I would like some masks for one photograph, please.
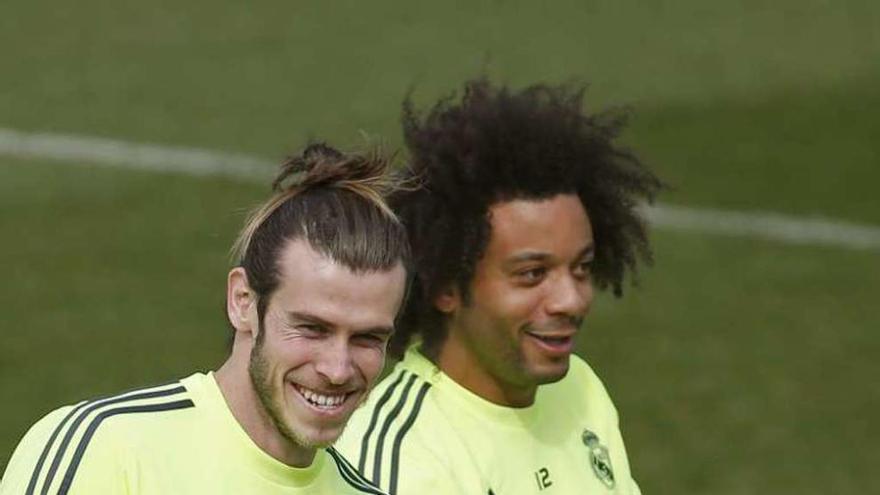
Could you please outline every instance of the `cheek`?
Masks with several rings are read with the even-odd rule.
[[[488,300],[492,303],[485,306],[485,314],[495,320],[518,326],[521,324],[531,320],[538,314],[541,306],[542,296],[540,291],[534,288],[530,289],[516,288],[512,289],[508,288],[506,291],[497,293],[493,298]]]
[[[313,346],[304,341],[299,341],[288,343],[270,350],[264,350],[264,355],[267,359],[271,369],[278,374],[285,375],[289,372],[295,370],[308,363],[310,359],[314,354]]]
[[[367,381],[371,382],[375,380],[381,372],[384,366],[385,358],[385,353],[384,349],[361,348],[353,351],[352,354],[354,364]]]

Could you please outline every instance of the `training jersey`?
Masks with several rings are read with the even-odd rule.
[[[0,495],[62,494],[129,494],[133,495],[204,494],[383,494],[357,474],[354,468],[334,449],[319,449],[311,466],[304,468],[291,467],[271,457],[255,444],[232,415],[212,373],[198,373],[177,382],[63,407],[48,414],[29,430],[15,451],[0,484]]]
[[[394,369],[374,390],[366,405],[354,415],[336,447],[369,479],[392,495],[440,494],[496,495],[569,494],[603,494],[636,495],[641,492],[632,477],[618,424],[617,412],[600,380],[583,360],[573,354],[568,374],[558,382],[538,387],[534,404],[524,408],[501,407],[478,396],[453,381],[412,346]]]

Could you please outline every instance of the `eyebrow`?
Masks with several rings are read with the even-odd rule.
[[[337,325],[316,315],[309,313],[297,311],[288,311],[286,314],[288,322],[293,322],[298,321],[316,324],[326,328],[335,328]],[[363,329],[355,329],[353,333],[361,334],[372,333],[376,334],[389,335],[394,332],[393,326],[376,326]]]
[[[292,322],[295,321],[312,323],[327,327],[332,327],[336,325],[315,315],[314,314],[296,311],[289,311],[286,313],[288,322]]]
[[[518,253],[506,260],[503,264],[504,268],[509,268],[520,263],[531,261],[544,261],[552,257],[549,253],[536,251],[527,251]],[[585,258],[593,259],[595,251],[594,244],[591,243],[583,248],[578,254],[576,258],[578,260]]]

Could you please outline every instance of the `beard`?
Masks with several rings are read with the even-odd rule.
[[[330,444],[311,441],[295,431],[285,422],[283,413],[284,399],[278,395],[282,392],[273,388],[269,371],[269,363],[264,353],[262,338],[258,338],[252,349],[248,369],[251,382],[259,400],[276,430],[288,441],[305,448],[321,448],[326,447]]]

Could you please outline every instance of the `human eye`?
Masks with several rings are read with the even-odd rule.
[[[381,347],[386,345],[388,340],[388,336],[384,334],[374,333],[364,333],[356,336],[356,340],[360,343],[372,347]]]
[[[587,279],[591,276],[593,260],[591,259],[584,259],[576,264],[573,270],[574,276],[580,279]]]
[[[322,326],[312,323],[298,323],[295,328],[302,334],[307,337],[313,337],[315,338],[323,336],[326,332]]]
[[[516,280],[523,285],[528,286],[538,285],[546,276],[547,272],[546,267],[540,266],[536,266],[534,267],[528,267],[517,271],[513,274]]]

